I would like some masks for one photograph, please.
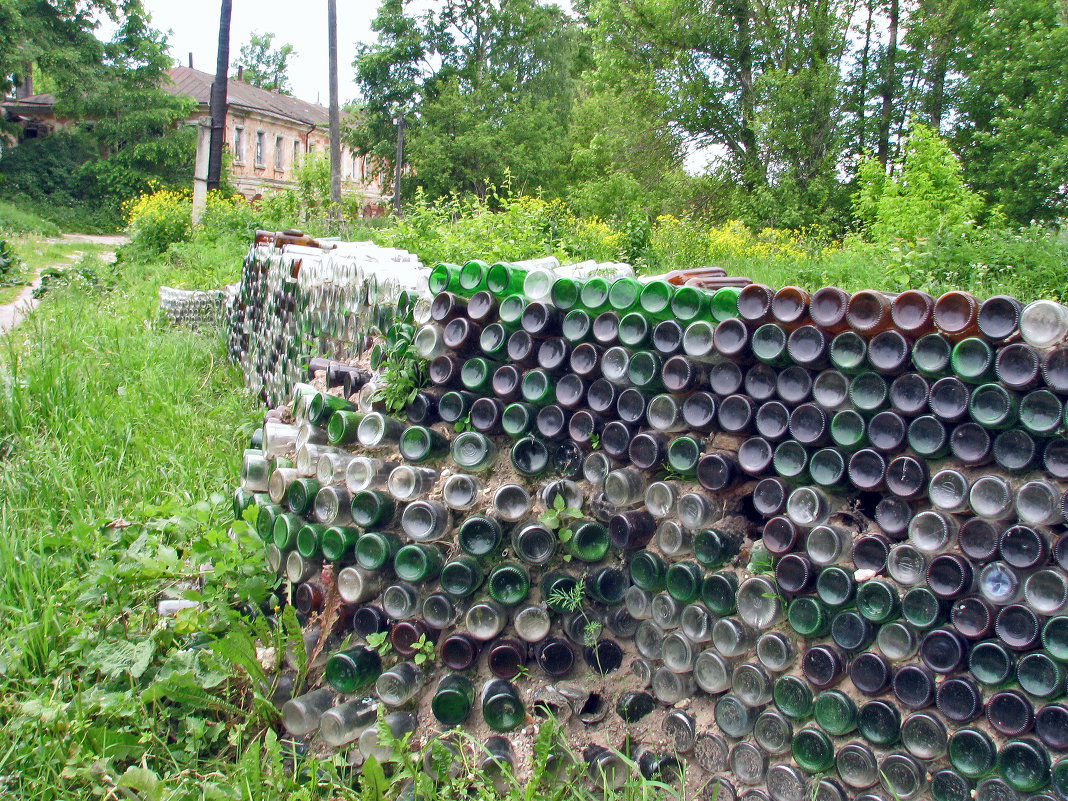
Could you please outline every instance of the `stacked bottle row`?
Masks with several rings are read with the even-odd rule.
[[[631,637],[639,656],[629,666],[659,701],[670,703],[699,690],[717,695],[713,713],[722,734],[743,739],[727,749],[732,781],[764,785],[774,799],[794,798],[817,774],[836,767],[842,798],[878,783],[903,799],[929,792],[941,801],[977,786],[981,798],[1012,788],[1028,792],[1048,767],[1063,706],[1035,707],[1064,693],[1065,623],[1060,461],[1063,347],[1034,327],[1037,311],[1002,300],[958,302],[974,311],[976,333],[950,322],[956,300],[860,293],[841,301],[847,322],[838,333],[825,323],[828,289],[804,299],[803,324],[781,312],[794,289],[773,293],[759,286],[708,292],[656,282],[542,281],[525,296],[510,293],[534,280],[507,266],[474,262],[461,269],[439,265],[430,278],[438,294],[410,333],[435,386],[412,399],[407,425],[364,409],[330,408],[324,437],[310,425],[303,472],[314,462],[320,485],[295,493],[360,520],[346,554],[325,531],[300,537],[284,514],[260,498],[260,520],[271,520],[272,562],[302,580],[305,562],[331,550],[355,587],[383,590],[379,610],[389,624],[386,597],[408,599],[389,636],[420,601],[423,621],[440,620],[468,635],[481,599],[448,593],[444,578],[462,576],[506,611],[493,589],[515,588],[514,639],[536,645],[534,662],[552,676],[540,657],[557,612],[572,664],[579,650],[596,670],[625,660]],[[725,569],[746,530],[744,518],[724,516],[723,502],[744,494],[763,518],[763,545],[774,560],[774,578]],[[893,375],[882,358],[882,335],[854,322],[868,306],[887,309],[892,321],[914,308],[930,310],[926,326],[899,326],[913,369]],[[977,373],[958,367],[980,342],[990,348],[994,370],[1015,345],[1038,365],[1032,384],[965,381]],[[937,732],[944,719],[965,722],[1003,753],[972,776]],[[409,568],[399,552],[423,544],[408,576],[438,579],[411,595],[376,582],[374,554],[392,553],[394,576]],[[583,514],[564,543],[552,527],[527,517],[531,495],[552,510],[556,496]],[[341,469],[328,447],[379,449],[391,442],[409,463],[391,468],[355,457]],[[826,362],[785,359],[766,344],[812,340],[824,336]],[[617,699],[617,714],[634,720],[653,700],[641,690]],[[491,469],[506,448],[520,482],[495,488]],[[991,428],[994,395],[1015,404],[1015,428]],[[479,563],[506,539],[516,560],[444,569],[465,556]],[[275,470],[276,498],[289,502],[299,476]],[[456,517],[457,558],[429,555],[452,531],[449,516]],[[1015,309],[1024,330],[992,335],[1005,308]],[[1009,478],[970,468],[985,462],[1033,473]],[[463,472],[442,480],[431,472],[447,453]],[[786,722],[790,748],[756,729]],[[832,686],[845,679],[866,699],[861,705]],[[949,762],[927,785],[923,770],[948,754]],[[426,611],[436,588],[453,612]],[[392,499],[393,533],[374,517]],[[867,372],[841,356],[861,349],[867,354]],[[613,637],[587,642],[590,622],[604,627]],[[950,360],[937,371],[926,356],[940,347]],[[347,479],[354,474],[377,476],[379,490]],[[755,296],[777,322],[754,319]],[[537,641],[522,638],[522,621],[536,622]],[[627,559],[623,568],[599,561],[617,550]],[[471,430],[455,435],[434,423],[438,418]],[[547,495],[523,485],[550,475]],[[370,538],[360,562],[361,539],[394,533],[395,543]],[[579,609],[558,608],[576,593],[584,594]],[[953,396],[964,411],[954,417],[942,401]],[[554,585],[543,580],[560,569],[571,578]],[[789,750],[795,763],[766,768]],[[584,577],[574,566],[585,556],[591,566]],[[981,459],[967,448],[990,441]],[[960,753],[978,753],[967,738]]]
[[[407,251],[375,246],[371,243],[319,242],[298,232],[277,233],[258,231],[243,264],[241,279],[229,311],[229,354],[242,368],[247,386],[272,408],[289,399],[293,385],[306,375],[309,359],[317,357],[352,360],[367,349],[372,330],[388,330],[394,308],[407,308],[425,293],[427,270]]]
[[[228,288],[223,290],[193,291],[161,286],[158,293],[159,297],[158,314],[171,325],[189,328],[195,330],[220,330],[228,317],[229,307],[234,298]]]

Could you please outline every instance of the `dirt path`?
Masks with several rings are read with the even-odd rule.
[[[37,273],[32,282],[21,291],[14,301],[8,304],[0,305],[0,335],[5,334],[19,324],[38,305],[38,300],[33,297],[34,290],[40,285],[40,273],[48,267],[42,267]],[[60,237],[42,240],[46,244],[58,244],[69,243],[73,246],[81,242],[117,248],[129,240],[125,235],[103,235],[65,234]],[[113,261],[116,255],[113,250],[99,252],[99,257],[105,261]],[[68,259],[80,258],[81,252],[75,248],[67,255]],[[63,270],[68,264],[48,265]]]

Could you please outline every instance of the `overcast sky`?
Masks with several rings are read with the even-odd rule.
[[[294,45],[289,72],[294,94],[303,99],[324,104],[328,101],[327,8],[326,0],[233,0],[230,46],[230,64],[234,62],[242,45],[247,43],[252,32],[276,34],[275,45],[287,43]],[[219,19],[221,3],[217,0],[144,0],[151,13],[156,28],[170,33],[169,40],[172,55],[183,65],[188,64],[188,54],[192,51],[195,68],[214,74],[217,57]],[[371,42],[374,38],[370,25],[379,5],[379,0],[339,0],[338,8],[340,96],[342,102],[353,99],[357,93],[352,65],[358,42]]]

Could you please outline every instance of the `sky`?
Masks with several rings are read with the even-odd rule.
[[[252,32],[275,34],[274,47],[287,43],[294,45],[289,71],[293,94],[302,99],[327,105],[328,98],[327,4],[325,0],[233,0],[229,61],[233,63]],[[145,0],[145,5],[151,13],[155,27],[170,34],[168,38],[172,56],[183,65],[188,65],[188,54],[192,51],[194,68],[214,74],[217,58],[219,16],[221,4],[218,0]],[[338,0],[338,37],[339,89],[342,103],[355,98],[357,94],[352,65],[358,42],[372,42],[375,38],[370,26],[377,11],[379,0]]]

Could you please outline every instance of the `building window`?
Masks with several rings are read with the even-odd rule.
[[[256,134],[255,155],[255,163],[257,167],[261,167],[265,166],[265,133],[259,130]]]
[[[295,167],[299,159],[301,152],[301,144],[300,140],[294,140],[293,145],[293,163]]]
[[[274,161],[275,170],[281,171],[284,170],[284,160],[283,137],[277,135],[275,140]]]
[[[234,161],[239,164],[244,162],[245,158],[245,152],[244,129],[240,126],[235,126],[234,131],[233,149]]]

